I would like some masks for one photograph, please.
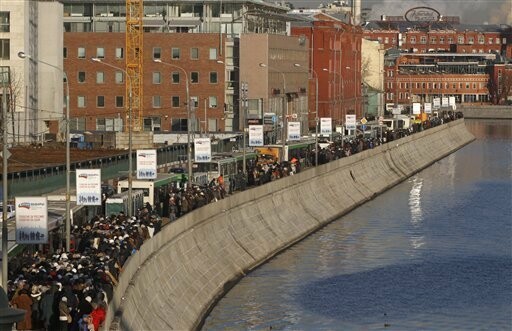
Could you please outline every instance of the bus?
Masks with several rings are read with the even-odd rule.
[[[308,165],[309,161],[308,156],[314,151],[315,147],[315,138],[308,138],[300,141],[289,142],[285,145],[284,154],[284,161],[289,161],[295,158],[302,164]],[[277,162],[281,160],[281,155],[283,152],[283,145],[266,145],[261,147],[256,147],[255,149],[259,154],[261,159],[265,159],[270,162]]]
[[[212,155],[211,161],[207,162],[197,162],[193,163],[193,174],[196,176],[202,176],[203,185],[206,185],[214,179],[218,178],[222,174],[226,186],[229,182],[230,178],[234,177],[240,171],[243,169],[243,163],[244,157],[243,152],[235,152],[231,153],[217,153]],[[246,151],[245,156],[247,169],[256,164],[258,157],[258,153],[254,151]]]
[[[121,211],[128,215],[128,191],[124,191],[124,192],[116,194],[112,196],[107,198],[105,204],[105,216],[109,216],[113,214],[118,215]],[[144,207],[144,190],[132,190],[132,211],[136,212],[138,210]]]
[[[148,202],[151,206],[155,206],[155,203],[160,202],[161,193],[165,194],[172,188],[182,188],[188,180],[186,174],[174,174],[158,173],[156,179],[150,180],[146,180],[132,179],[132,190],[142,190],[144,198],[143,199],[144,204]],[[117,182],[117,193],[120,194],[128,190],[128,179]]]

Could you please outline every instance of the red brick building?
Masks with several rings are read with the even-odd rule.
[[[363,32],[360,27],[345,23],[327,14],[321,13],[313,16],[313,20],[307,23],[293,24],[291,30],[291,34],[297,36],[303,36],[309,40],[310,48],[310,84],[309,109],[315,110],[318,102],[318,117],[331,117],[335,124],[345,123],[345,114],[356,114],[356,118],[361,118],[363,110],[363,99],[361,91],[361,45]],[[315,114],[310,111],[310,127],[314,127]],[[318,77],[318,100],[316,94],[316,81]]]

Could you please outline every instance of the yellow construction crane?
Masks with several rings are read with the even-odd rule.
[[[126,0],[126,72],[128,76],[126,84],[126,95],[131,107],[131,117],[128,122],[133,131],[142,131],[142,127],[141,123],[143,114],[143,0]],[[125,131],[128,130],[128,126],[125,126]]]

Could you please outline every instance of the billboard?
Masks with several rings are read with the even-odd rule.
[[[356,115],[354,114],[347,114],[346,117],[346,128],[349,130],[355,130],[356,128]]]
[[[249,146],[263,146],[264,144],[264,134],[263,125],[249,125]]]
[[[101,169],[76,169],[76,201],[77,205],[101,205]]]
[[[46,197],[15,197],[16,213],[16,244],[44,244],[48,243],[48,205]]]
[[[320,135],[326,135],[328,136],[332,134],[332,118],[328,117],[329,118],[325,117],[324,118],[320,118]]]
[[[432,112],[432,104],[430,103],[424,103],[424,112],[427,114],[431,114]]]
[[[137,150],[137,179],[157,179],[157,155],[156,150],[152,149],[150,150]]]
[[[194,162],[210,162],[211,160],[211,143],[210,138],[195,138],[194,141]]]
[[[300,122],[288,122],[287,125],[287,139],[291,141],[296,141],[300,140],[301,135],[300,134]]]

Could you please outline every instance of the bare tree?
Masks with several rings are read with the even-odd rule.
[[[10,76],[10,82],[8,86],[9,93],[10,97],[8,100],[9,104],[8,110],[10,113],[13,138],[12,137],[13,144],[16,144],[15,123],[15,115],[18,101],[21,97],[22,87],[22,76],[15,71],[16,70],[11,69]]]

